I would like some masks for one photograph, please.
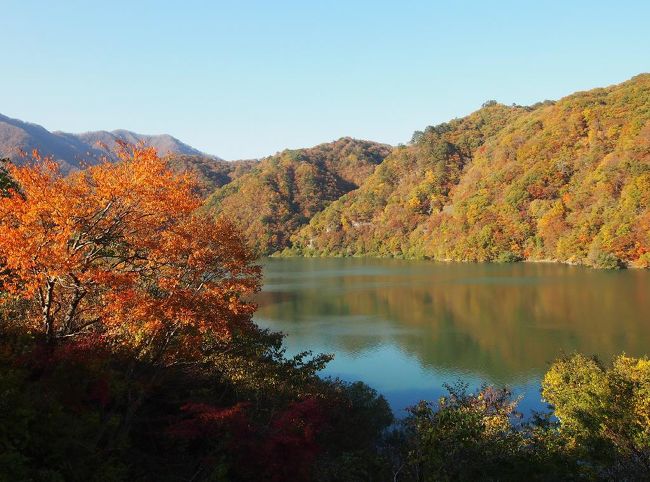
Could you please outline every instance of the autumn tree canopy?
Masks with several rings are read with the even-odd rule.
[[[40,158],[36,152],[33,161],[24,166],[8,165],[8,172],[15,184],[0,201],[0,263],[3,267],[0,290],[7,292],[10,299],[24,299],[30,304],[29,316],[24,321],[34,333],[41,334],[52,344],[61,339],[91,334],[108,342],[137,349],[141,356],[156,362],[178,361],[198,350],[206,343],[227,339],[232,332],[250,323],[253,306],[243,298],[259,289],[261,271],[229,221],[195,213],[201,201],[193,193],[193,181],[189,176],[173,173],[151,148],[123,145],[119,151],[121,162],[93,166],[64,177],[52,160]]]
[[[123,145],[120,150],[120,162],[102,164],[63,176],[53,161],[37,156],[21,168],[10,164],[5,172],[0,171],[0,449],[0,480],[240,480],[310,480],[319,462],[339,466],[335,460],[348,461],[360,470],[375,471],[376,437],[393,420],[386,400],[365,385],[323,380],[315,374],[331,357],[307,352],[286,358],[281,335],[256,326],[251,317],[255,307],[248,299],[260,286],[260,268],[235,227],[226,220],[197,209],[201,202],[192,176],[180,174],[148,148]],[[352,445],[339,444],[338,440],[359,441]]]

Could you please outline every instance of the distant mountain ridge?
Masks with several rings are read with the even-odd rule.
[[[198,156],[215,160],[222,159],[204,153],[168,134],[156,135],[145,135],[121,129],[112,131],[97,131],[74,134],[58,131],[49,131],[40,125],[16,119],[0,114],[0,158],[8,158],[17,163],[21,162],[21,150],[28,153],[37,148],[41,154],[53,156],[60,164],[63,170],[67,172],[91,164],[95,164],[105,158],[115,159],[113,148],[118,140],[136,144],[142,142],[157,149],[160,156],[171,155]]]

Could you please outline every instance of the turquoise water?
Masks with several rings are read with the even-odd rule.
[[[384,394],[399,416],[405,407],[423,399],[437,399],[444,391],[444,385],[463,379],[472,389],[485,384],[507,385],[523,397],[519,407],[524,413],[545,408],[539,393],[539,380],[556,356],[575,351],[597,355],[606,360],[623,351],[635,357],[650,352],[650,271],[607,271],[553,264],[447,264],[422,261],[340,258],[320,259],[291,258],[265,260],[265,285],[258,298],[259,309],[255,319],[259,324],[287,334],[286,345],[290,354],[306,350],[335,354],[323,375],[363,381]]]

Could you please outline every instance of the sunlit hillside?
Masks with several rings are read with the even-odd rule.
[[[573,94],[556,102],[545,102],[530,107],[504,106],[491,102],[467,117],[416,132],[411,143],[394,151],[359,189],[345,196],[314,217],[308,225],[292,237],[295,252],[310,255],[369,255],[430,258],[444,260],[477,261],[552,260],[602,267],[632,266],[647,267],[650,262],[650,75],[644,74],[617,86]]]

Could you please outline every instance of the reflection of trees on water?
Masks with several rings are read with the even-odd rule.
[[[290,282],[260,295],[260,315],[272,321],[278,321],[297,338],[292,341],[306,346],[327,337],[328,344],[343,352],[355,353],[382,343],[392,343],[418,358],[423,365],[443,369],[464,370],[485,375],[496,382],[514,382],[516,377],[541,374],[549,362],[562,352],[578,351],[598,354],[605,359],[623,350],[634,356],[645,353],[650,343],[650,273],[640,271],[608,272],[554,265],[462,265],[386,261],[318,260],[331,275],[314,278],[314,261],[310,259],[310,270],[301,277],[299,272],[302,260],[286,260],[293,269]],[[270,272],[272,280],[283,279],[282,273]],[[360,263],[362,274],[355,274],[355,263]],[[376,273],[368,272],[368,266],[377,266]],[[332,266],[345,267],[338,273]]]

